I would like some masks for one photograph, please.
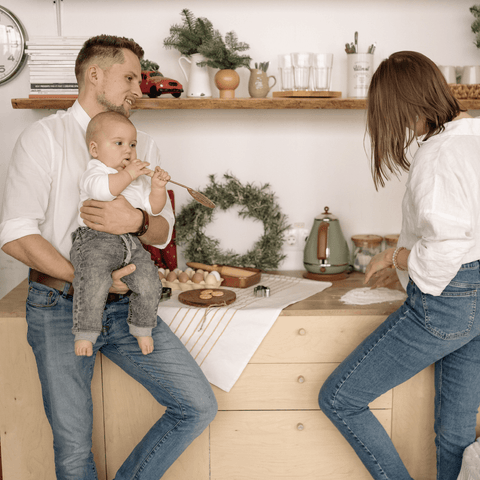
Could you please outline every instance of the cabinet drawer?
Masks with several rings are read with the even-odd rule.
[[[307,363],[326,362],[339,363],[365,338],[372,332],[386,319],[385,315],[373,316],[280,316],[275,323],[263,341],[249,363]]]
[[[247,410],[306,409],[315,410],[319,409],[317,398],[321,386],[338,364],[249,364],[229,393],[213,387],[219,406],[219,410]],[[372,404],[372,408],[392,408],[392,392],[390,391],[375,400]]]
[[[300,479],[331,480],[372,480],[370,475],[344,439],[322,412],[305,411],[285,412],[219,412],[211,425],[211,480],[296,480]],[[390,435],[391,410],[378,410],[373,412]]]

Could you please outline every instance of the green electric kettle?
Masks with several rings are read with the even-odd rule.
[[[307,271],[316,274],[336,274],[341,273],[350,268],[349,261],[349,250],[348,245],[343,235],[338,218],[329,213],[329,207],[325,207],[324,212],[315,218],[311,232],[307,239],[304,251],[304,265]]]

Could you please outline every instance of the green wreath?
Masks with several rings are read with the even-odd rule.
[[[282,248],[285,238],[284,233],[289,227],[286,216],[281,212],[274,195],[270,190],[269,183],[259,187],[248,184],[244,186],[232,175],[224,174],[225,184],[217,183],[214,175],[209,175],[210,183],[201,193],[214,202],[217,208],[225,211],[236,205],[242,206],[239,215],[243,218],[251,218],[263,222],[264,228],[264,233],[254,245],[252,249],[242,256],[230,250],[223,252],[220,248],[219,240],[206,236],[204,232],[206,227],[214,218],[215,209],[206,208],[194,200],[183,206],[176,219],[176,244],[185,246],[184,255],[187,260],[211,265],[216,264],[257,268],[263,270],[272,270],[277,269],[280,263],[286,257],[282,253]]]

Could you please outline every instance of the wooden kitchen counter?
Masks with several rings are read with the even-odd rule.
[[[354,273],[324,291],[284,309],[229,394],[213,386],[219,406],[217,417],[172,466],[162,480],[297,480],[367,480],[371,478],[350,447],[319,409],[317,399],[319,388],[334,368],[402,302],[395,302],[362,306],[344,305],[339,299],[349,289],[363,287],[363,275]],[[28,286],[26,280],[0,301],[0,428],[4,480],[54,480],[52,437],[44,412],[34,356],[26,340],[25,301]],[[97,355],[92,390],[94,401],[94,430],[93,447],[100,480],[111,480],[128,453],[164,411],[145,389],[102,355]],[[372,411],[387,430],[414,479],[435,480],[435,456],[433,424],[433,368],[429,367],[406,383],[388,392],[371,404]]]

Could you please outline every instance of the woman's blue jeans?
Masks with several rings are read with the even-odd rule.
[[[412,480],[386,432],[371,412],[368,406],[373,400],[394,387],[404,382],[431,364],[435,364],[435,439],[437,459],[437,480],[456,480],[459,473],[464,449],[475,441],[476,416],[480,401],[480,304],[478,300],[480,287],[479,261],[462,266],[456,276],[440,296],[424,295],[411,280],[407,289],[407,299],[401,308],[394,313],[374,332],[363,341],[330,376],[322,387],[319,396],[319,406],[351,445],[374,479]]]
[[[130,334],[126,320],[129,302],[128,297],[106,305],[103,317],[103,329],[94,346],[94,355],[90,357],[76,356],[74,352],[74,337],[72,333],[72,297],[67,295],[69,284],[63,294],[41,284],[30,282],[27,304],[28,340],[35,354],[42,390],[45,411],[53,432],[55,460],[57,480],[98,480],[92,452],[92,410],[91,383],[96,353],[100,351],[146,388],[160,404],[166,406],[166,412],[154,425],[132,452],[116,474],[115,480],[158,480],[185,449],[209,424],[215,416],[217,409],[216,399],[205,376],[184,346],[166,324],[158,318],[158,324],[152,331],[156,349],[151,354],[143,355],[135,338]]]

